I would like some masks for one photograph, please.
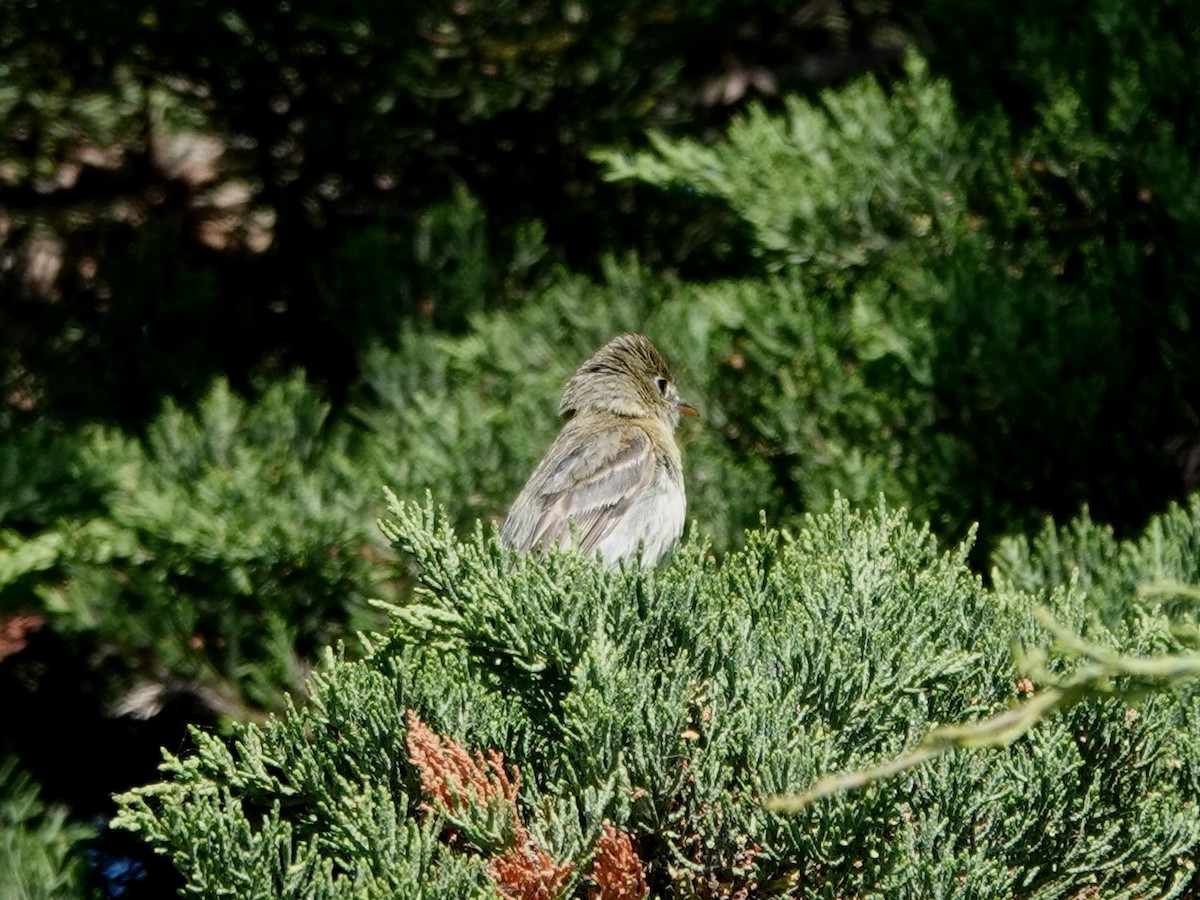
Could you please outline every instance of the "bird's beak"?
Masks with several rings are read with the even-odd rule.
[[[681,398],[676,401],[676,403],[678,410],[681,414],[694,417],[699,417],[699,411]]]

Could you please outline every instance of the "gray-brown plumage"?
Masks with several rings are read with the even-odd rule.
[[[566,385],[559,408],[564,426],[510,509],[502,530],[502,539],[523,553],[548,544],[576,542],[584,553],[600,555],[606,562],[633,559],[641,547],[643,566],[653,566],[672,550],[684,530],[686,504],[680,453],[673,436],[681,414],[697,415],[696,410],[680,398],[664,358],[649,340],[640,334],[622,334],[609,341],[578,369]]]

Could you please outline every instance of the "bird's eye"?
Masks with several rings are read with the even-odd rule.
[[[655,380],[655,382],[657,387],[661,394],[665,396],[668,388],[668,379],[660,377]]]

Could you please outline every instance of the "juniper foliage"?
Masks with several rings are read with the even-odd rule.
[[[1035,529],[1047,512],[1065,521],[1086,501],[1101,515],[1135,527],[1179,488],[1197,414],[1190,399],[1200,381],[1187,324],[1195,318],[1195,260],[1175,237],[1196,228],[1196,157],[1173,122],[1194,119],[1163,96],[1165,72],[1155,67],[1145,81],[1128,64],[1087,104],[1062,72],[1039,86],[1046,95],[1021,125],[991,107],[968,115],[955,100],[956,86],[913,56],[904,79],[885,88],[870,77],[811,101],[790,99],[782,112],[753,109],[733,122],[721,142],[656,136],[647,152],[598,154],[612,179],[707,197],[726,206],[754,235],[753,249],[767,275],[743,279],[744,318],[728,326],[724,398],[731,415],[730,441],[748,455],[751,448],[771,459],[777,508],[820,508],[835,488],[859,501],[883,491],[946,534],[960,537],[974,521],[980,524],[979,565],[1002,534]],[[1124,13],[1099,27],[1134,28],[1136,15]],[[1115,471],[1138,473],[1133,479],[1108,477]]]
[[[93,834],[93,829],[69,821],[65,807],[49,807],[39,798],[37,788],[30,777],[19,769],[15,760],[10,757],[0,760],[0,895],[13,900],[45,900],[65,896],[86,897],[84,866],[79,843]]]
[[[1163,809],[1176,810],[1172,766],[1192,781],[1190,700],[1153,700],[1131,721],[1109,706],[1082,705],[1023,740],[1012,755],[1040,753],[1051,763],[1018,771],[1042,805],[991,816],[950,800],[910,835],[902,807],[847,801],[800,823],[752,818],[749,788],[729,773],[773,772],[771,790],[802,791],[809,776],[890,759],[937,722],[970,720],[1000,709],[1013,693],[1008,641],[1046,639],[1025,615],[1038,602],[1087,639],[1134,654],[1170,652],[1189,636],[1188,512],[1135,552],[1092,524],[1001,547],[991,612],[969,614],[970,643],[912,664],[900,651],[942,634],[927,618],[859,635],[859,652],[825,642],[797,651],[790,636],[732,638],[781,628],[771,612],[839,630],[877,624],[877,604],[839,600],[815,618],[791,587],[753,588],[798,550],[759,536],[719,566],[700,557],[736,551],[761,511],[802,539],[806,512],[828,510],[838,494],[865,508],[880,494],[932,529],[923,552],[955,545],[979,521],[972,562],[981,571],[1000,537],[1073,515],[1083,501],[1128,532],[1196,477],[1196,195],[1194,100],[1184,62],[1196,33],[1170,2],[1131,12],[1113,0],[1073,21],[1073,13],[1016,17],[1003,28],[1022,82],[1039,88],[1027,105],[963,107],[964,83],[914,57],[903,76],[752,109],[711,144],[657,136],[645,154],[600,154],[617,185],[677,209],[721,211],[687,232],[699,259],[728,260],[732,241],[746,257],[716,280],[687,280],[630,258],[589,260],[588,274],[546,271],[538,225],[492,260],[487,203],[463,194],[408,221],[360,227],[331,249],[317,229],[344,161],[273,154],[280,143],[308,140],[287,127],[253,146],[288,192],[280,221],[307,231],[279,246],[319,246],[279,295],[176,253],[172,229],[114,242],[97,276],[112,296],[97,332],[68,318],[26,335],[27,357],[6,357],[10,405],[0,448],[0,612],[40,616],[102,672],[109,712],[152,716],[173,693],[198,695],[209,713],[283,708],[321,646],[363,620],[361,599],[375,593],[400,608],[394,634],[362,663],[333,663],[329,679],[356,665],[397,677],[401,647],[437,639],[453,677],[413,662],[404,698],[471,749],[501,748],[528,771],[530,820],[565,857],[582,860],[606,815],[634,830],[658,890],[710,872],[722,885],[808,886],[915,884],[953,894],[956,861],[1021,894],[1073,889],[1093,870],[1111,892],[1172,890],[1192,863],[1188,829],[1172,844]],[[681,434],[698,542],[667,575],[626,582],[553,561],[579,608],[559,609],[535,573],[514,596],[440,576],[422,610],[400,602],[422,572],[379,567],[377,484],[454,501],[445,518],[460,532],[498,517],[554,434],[556,393],[573,367],[617,330],[651,332],[706,418]],[[34,370],[85,372],[86,394],[125,401],[166,371],[182,395],[200,394],[219,360],[196,335],[270,335],[289,346],[288,322],[317,320],[320,364],[361,373],[344,409],[298,381],[238,397],[221,381],[195,406],[168,404],[135,435],[113,426],[8,430],[21,406],[50,400]],[[116,133],[78,105],[57,110],[100,143],[119,141],[157,94],[121,70]],[[824,711],[819,760],[792,755],[798,727],[744,698],[753,687],[796,715]],[[1078,82],[1058,56],[1031,69],[1054,33],[1070,29],[1073,61],[1102,48],[1123,58]],[[904,784],[961,775],[958,797],[997,782],[954,753]],[[271,131],[246,81],[225,114]],[[329,335],[358,338],[384,329],[378,346],[351,360],[329,349]],[[512,108],[490,76],[471,88],[490,96],[485,120]],[[612,606],[629,594],[661,634],[643,630]],[[1094,810],[1143,817],[1112,839]],[[604,800],[567,816],[577,779]],[[529,604],[522,627],[496,611],[499,597]],[[211,26],[235,44],[249,33],[241,15]],[[446,597],[470,589],[487,601],[451,615]],[[408,165],[409,151],[385,141],[376,162]],[[231,67],[259,67],[262,54],[240,43]],[[997,833],[1001,821],[1017,823],[1029,855]],[[903,835],[911,860],[865,835]],[[78,310],[97,283],[45,310]],[[460,552],[426,548],[425,573]],[[969,63],[966,78],[988,93],[995,80]],[[833,563],[863,579],[873,558]],[[517,67],[539,85],[546,73],[527,57]],[[687,759],[688,771],[661,771],[660,758]],[[668,659],[648,649],[658,639],[679,651]],[[989,17],[971,8],[968,34]],[[153,32],[154,17],[122,26]],[[5,41],[26,40],[8,19]],[[845,673],[827,677],[825,653]],[[720,712],[715,738],[702,726]],[[478,46],[499,47],[484,28]]]
[[[1018,686],[1009,645],[1045,640],[1032,614],[1035,597],[1014,587],[987,589],[965,564],[966,545],[944,553],[930,533],[884,505],[856,513],[845,500],[791,532],[761,528],[718,563],[693,536],[667,568],[610,570],[570,552],[515,559],[483,525],[463,540],[435,507],[395,501],[384,530],[408,561],[418,586],[408,601],[386,605],[393,622],[387,634],[368,638],[365,659],[330,654],[311,682],[311,702],[263,725],[242,725],[232,743],[198,732],[196,754],[165,759],[163,782],[123,795],[119,825],[140,831],[181,868],[191,895],[388,896],[408,877],[423,880],[426,891],[485,892],[484,847],[436,839],[443,823],[421,810],[417,774],[403,751],[408,708],[468,748],[500,750],[522,772],[522,812],[556,861],[587,865],[587,848],[606,819],[632,834],[655,896],[846,896],[1067,896],[1094,889],[1107,896],[1178,895],[1190,883],[1200,832],[1192,773],[1196,770],[1195,690],[1152,698],[1133,714],[1120,703],[1085,703],[1035,729],[1005,752],[956,752],[853,795],[838,795],[788,818],[766,810],[764,798],[805,788],[819,775],[895,756],[936,723],[983,717],[1016,701]],[[1084,592],[1072,584],[1041,596],[1062,620],[1080,626],[1094,619]],[[1120,648],[1141,647],[1158,625],[1132,619],[1109,632]],[[1200,505],[1172,515],[1200,523]]]
[[[51,619],[56,630],[82,648],[104,647],[109,661],[119,651],[109,702],[126,714],[151,716],[176,693],[192,693],[218,712],[279,706],[281,692],[301,688],[310,659],[348,624],[365,623],[365,599],[378,575],[369,558],[383,546],[358,511],[363,488],[351,465],[345,432],[329,427],[329,408],[298,378],[270,388],[252,405],[218,381],[195,412],[169,405],[138,440],[114,428],[96,427],[61,445],[46,437],[50,452],[39,458],[28,479],[65,478],[75,486],[59,496],[56,519],[27,535],[20,516],[33,515],[19,490],[0,537],[0,611],[37,609]]]

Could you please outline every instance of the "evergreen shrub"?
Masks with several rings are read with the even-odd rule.
[[[38,523],[32,499],[9,510],[0,537],[0,611],[36,613],[47,617],[55,631],[110,667],[112,706],[128,714],[152,716],[173,691],[191,693],[222,714],[279,706],[281,691],[299,689],[316,650],[365,619],[365,603],[379,570],[373,562],[382,546],[361,511],[362,486],[350,463],[344,432],[330,427],[329,410],[298,377],[268,389],[251,405],[218,381],[194,413],[169,405],[138,440],[108,426],[86,429],[68,453],[30,459],[33,473],[55,471],[75,486],[59,497],[60,508],[50,520]],[[29,516],[40,529],[20,525]],[[65,501],[80,494],[73,508]]]
[[[727,436],[739,457],[766,456],[776,479],[771,494],[779,514],[824,507],[834,488],[858,502],[882,492],[953,541],[980,524],[975,562],[983,565],[996,538],[1035,529],[1047,514],[1066,520],[1088,501],[1096,514],[1134,532],[1188,482],[1181,450],[1193,446],[1200,372],[1192,349],[1197,269],[1188,238],[1200,224],[1194,130],[1172,128],[1164,113],[1160,70],[1152,85],[1127,66],[1115,77],[1102,122],[1063,78],[1048,79],[1030,121],[1012,122],[995,106],[968,114],[959,107],[953,85],[912,56],[904,79],[885,86],[868,77],[812,101],[789,98],[780,113],[752,107],[715,143],[657,136],[644,153],[599,153],[612,178],[722,202],[750,229],[764,274],[740,279],[741,319],[727,324],[725,355],[710,355],[710,380],[730,414]],[[1129,121],[1141,122],[1153,139],[1131,139]],[[1158,106],[1139,114],[1142,97]]]
[[[85,871],[79,843],[92,835],[93,829],[69,821],[66,808],[47,806],[39,797],[38,789],[26,773],[22,772],[12,757],[0,758],[0,896],[14,900],[50,900],[68,896],[81,898],[90,896],[85,887]]]
[[[310,683],[311,701],[265,723],[240,726],[230,742],[196,731],[197,752],[164,760],[164,780],[123,795],[118,823],[142,834],[181,869],[191,896],[488,896],[499,879],[514,896],[581,896],[596,888],[601,834],[625,833],[653,896],[1079,896],[1179,896],[1192,879],[1200,829],[1196,796],[1196,690],[1153,697],[1134,712],[1119,703],[1086,702],[1033,730],[1005,752],[953,752],[905,775],[832,797],[788,818],[765,810],[764,799],[805,789],[818,775],[894,756],[935,724],[979,718],[1017,701],[1020,682],[1009,648],[1045,640],[1031,613],[1039,600],[1074,629],[1092,629],[1101,620],[1077,582],[1030,594],[1008,582],[990,590],[965,566],[966,546],[943,552],[930,533],[884,505],[856,513],[844,499],[794,530],[758,529],[719,562],[694,535],[666,568],[611,570],[571,552],[515,559],[483,525],[463,540],[434,506],[395,502],[383,530],[403,553],[417,589],[403,602],[385,604],[392,619],[387,635],[364,636],[366,654],[356,661],[331,651]],[[1159,616],[1147,615],[1110,623],[1105,634],[1118,649],[1143,650],[1164,640]],[[1166,515],[1162,529],[1173,540],[1200,525],[1200,502]],[[1161,555],[1177,564],[1161,575],[1196,581],[1197,561],[1189,545]],[[1139,551],[1112,544],[1106,561],[1119,569]],[[1039,566],[1070,565],[1046,549]],[[539,894],[525,880],[534,868],[543,875]]]

